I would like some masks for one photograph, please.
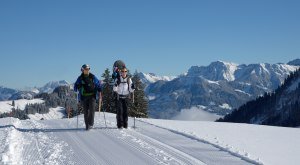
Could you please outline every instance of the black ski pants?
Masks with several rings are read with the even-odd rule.
[[[94,118],[95,114],[96,102],[95,96],[85,96],[87,97],[83,97],[81,101],[82,101],[82,105],[84,112],[84,117],[85,125],[88,126],[93,126],[94,124]]]
[[[123,127],[127,128],[128,124],[128,108],[129,110],[128,106],[129,100],[128,98],[118,98],[120,99],[116,99],[117,111],[117,116],[116,114],[117,122],[117,126],[118,128]]]

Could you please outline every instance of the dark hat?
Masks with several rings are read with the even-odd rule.
[[[84,64],[83,66],[82,64],[81,71],[82,71],[86,69],[89,69],[90,71],[90,66],[88,64]]]

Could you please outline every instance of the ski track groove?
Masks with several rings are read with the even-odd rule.
[[[22,134],[25,142],[22,147],[23,147],[22,156],[23,154],[24,160],[23,164],[39,164],[66,164],[64,163],[69,155],[61,155],[62,150],[65,146],[63,142],[60,142],[53,140],[51,134],[48,134],[43,131],[38,131],[45,129],[45,125],[39,122],[32,120],[25,120],[27,121],[22,121],[22,124],[28,126],[24,128],[18,128],[16,129],[23,133]],[[74,162],[69,162],[69,164],[74,164]],[[37,156],[39,157],[37,160]],[[57,142],[55,143],[52,142]],[[32,146],[34,145],[35,147]]]
[[[130,129],[125,129],[119,130],[121,137],[117,137],[121,140],[130,146],[142,152],[151,158],[155,160],[160,164],[204,164],[204,163],[197,159],[178,150],[172,147],[162,143],[148,136],[144,135],[129,128]],[[105,133],[112,133],[112,131],[105,131]],[[99,131],[96,132],[100,133]],[[139,146],[135,145],[138,144]]]
[[[77,122],[76,118],[59,121],[55,120],[40,121],[30,120],[16,121],[11,124],[12,127],[8,127],[0,131],[0,135],[1,143],[6,145],[0,149],[0,153],[3,153],[11,146],[7,143],[7,139],[11,130],[12,129],[19,132],[20,136],[18,142],[20,146],[20,155],[23,159],[18,161],[22,164],[52,164],[105,164],[110,165],[121,164],[123,157],[117,154],[112,160],[112,155],[116,154],[114,149],[118,149],[118,153],[128,152],[128,157],[131,157],[137,161],[143,160],[145,164],[161,164],[188,165],[193,164],[202,165],[206,164],[196,156],[173,146],[166,142],[162,142],[149,134],[144,134],[137,129],[129,128],[120,130],[116,128],[116,123],[111,121],[107,120],[108,129],[106,128],[103,120],[101,121],[95,119],[95,127],[87,132],[83,127],[84,123],[80,117],[78,130],[73,127]],[[139,122],[169,131],[175,134],[181,135],[181,133],[157,126],[147,122],[138,120]],[[100,139],[108,143],[102,146],[100,141],[98,144],[99,139]],[[122,164],[131,164],[131,158]],[[68,148],[63,147],[70,144],[75,145]],[[1,154],[0,161],[1,162],[3,158]],[[103,146],[102,150],[98,149]],[[90,134],[89,137],[85,135]],[[73,153],[75,149],[76,154]],[[232,155],[238,157],[238,155]],[[69,151],[65,149],[70,149]]]
[[[0,149],[0,153],[5,153],[3,152],[7,150],[6,149],[8,146],[6,143],[6,139],[8,138],[8,129],[10,128],[7,128],[0,131],[0,137],[1,141],[0,142],[1,144],[5,144],[4,146],[2,145],[2,147]],[[2,154],[0,154],[0,163],[2,160]]]
[[[152,156],[154,155],[151,155],[146,151],[135,145],[121,137],[117,137],[120,141],[126,144],[130,147],[141,152],[147,156],[148,157],[152,159],[159,164],[163,163],[161,161],[161,160],[155,157]],[[109,135],[113,136],[116,134],[114,134],[110,131],[103,131],[107,134],[105,135]],[[101,132],[96,131],[99,133]],[[118,131],[117,129],[116,131]]]
[[[234,153],[230,151],[229,151],[222,147],[212,143],[205,140],[194,137],[190,136],[192,135],[188,135],[184,133],[183,133],[170,129],[155,125],[147,122],[148,121],[137,120],[137,121],[147,125],[162,129],[168,131],[177,135],[183,136],[188,138],[192,140],[194,140],[198,142],[210,145],[220,150],[220,151],[228,153],[234,157],[241,159],[243,161],[245,161],[245,163],[257,165],[261,165],[263,163],[257,162],[254,160],[247,158],[242,155],[236,154],[238,153]],[[214,160],[212,159],[209,161],[213,162]],[[190,156],[192,156],[191,154]],[[213,164],[215,164],[214,162]]]
[[[82,153],[86,155],[93,160],[94,164],[99,164],[99,162],[99,160],[103,160],[101,161],[100,162],[102,163],[109,164],[107,165],[112,164],[113,164],[109,158],[105,157],[99,157],[98,155],[92,154],[94,153],[87,151],[89,150],[80,150]],[[74,136],[69,132],[66,132],[66,133],[70,139],[71,139],[79,146],[83,146],[81,145],[87,146],[87,148],[91,147],[92,146],[88,146],[87,143],[82,144],[81,142],[80,144],[80,141],[78,137]],[[80,162],[79,164],[86,164],[86,162],[81,160],[82,159],[75,159],[78,161],[76,161],[77,163]],[[84,133],[80,130],[79,130],[75,132],[77,133],[75,134],[79,135],[80,133]],[[61,122],[59,126],[62,128],[64,128],[65,124],[64,126]],[[85,131],[84,129],[81,130]],[[69,121],[68,123],[70,123]],[[82,136],[81,134],[80,136]]]
[[[117,137],[117,139],[128,145],[130,147],[141,152],[147,156],[148,157],[152,159],[159,164],[168,164],[166,163],[165,163],[160,159],[156,157],[158,155],[154,155],[148,151],[147,151],[145,147],[140,144],[139,143],[140,147],[136,146],[137,142],[134,142],[133,139],[129,139],[125,140],[126,137],[129,137],[123,133],[125,133],[124,130],[118,130],[115,126],[116,130],[110,131],[106,129],[103,129],[105,134],[110,136],[113,137]],[[112,123],[108,121],[107,124],[109,124],[109,127],[113,127],[113,125]],[[105,128],[103,123],[102,127],[99,122],[98,124],[103,128]],[[98,131],[97,131],[97,133],[102,133]],[[115,136],[118,135],[120,136]],[[148,146],[149,148],[149,143]]]
[[[169,154],[171,158],[175,160],[180,164],[204,164],[204,163],[196,158],[192,157],[192,156],[185,153],[166,144],[160,142],[148,136],[142,134],[133,130],[129,129],[128,132],[130,132],[133,136],[134,137],[140,137],[148,143],[153,146],[155,146],[162,150],[163,151],[167,151],[167,154]]]
[[[127,144],[125,143],[119,139],[115,138],[119,135],[118,130],[111,130],[107,131],[103,129],[104,130],[100,132],[100,131],[96,129],[91,129],[93,130],[85,131],[83,128],[83,131],[79,131],[75,133],[81,134],[80,136],[82,136],[82,134],[90,133],[99,134],[101,134],[102,137],[107,139],[108,140],[112,140],[112,138],[114,138],[116,139],[112,142],[117,143],[118,143],[117,145]],[[103,161],[102,164],[106,164],[111,165],[119,164],[121,160],[119,160],[116,158],[118,160],[112,160],[110,156],[116,154],[114,153],[109,150],[105,150],[106,154],[105,155],[101,155],[101,157],[97,156],[93,156],[94,154],[87,152],[88,155],[93,157],[94,158],[94,162],[98,162],[96,163],[99,164],[99,160],[101,160]],[[99,136],[91,136],[92,140],[97,141],[97,137]],[[78,143],[80,142],[78,141],[77,145],[79,146],[86,145],[87,147],[87,144]],[[86,164],[86,162],[82,162],[82,164]],[[88,148],[92,147],[94,146],[88,146]],[[153,159],[153,157],[151,157],[149,158]],[[73,139],[75,138],[73,137],[72,137]],[[136,148],[135,148],[133,149],[138,149]],[[149,163],[147,164],[152,164],[150,163]],[[97,158],[99,159],[96,159]]]
[[[32,136],[34,140],[34,144],[37,149],[37,154],[39,158],[37,162],[34,161],[35,157],[33,156],[31,157],[32,159],[27,160],[28,164],[34,163],[32,164],[40,163],[45,164],[45,159],[42,155],[41,150],[41,148],[39,144],[40,142],[38,138],[38,135],[35,136],[34,133],[34,131],[29,131],[28,134],[30,134],[31,138]],[[36,124],[35,126],[33,119],[32,121],[28,120],[29,121],[25,121],[31,126],[29,129],[36,130],[37,128]],[[23,150],[25,151],[32,150],[32,152],[36,151],[34,150],[30,147],[32,145],[25,145],[29,148],[27,150]],[[29,154],[25,152],[25,153],[22,154],[24,155],[28,155]],[[42,160],[42,162],[38,162],[40,161]],[[23,156],[25,157],[27,156]]]

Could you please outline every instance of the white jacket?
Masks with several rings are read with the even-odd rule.
[[[120,95],[128,95],[134,91],[134,89],[132,89],[132,82],[131,78],[128,77],[127,76],[124,80],[121,75],[120,80],[120,84],[116,86],[113,87],[113,91],[118,93]],[[129,84],[128,86],[127,79],[129,78]]]

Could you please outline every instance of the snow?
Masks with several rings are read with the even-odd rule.
[[[27,116],[31,119],[36,120],[41,120],[43,118],[44,120],[55,119],[61,119],[65,117],[65,108],[63,107],[59,107],[55,108],[51,108],[49,109],[49,113],[45,114],[40,114],[38,113],[34,114],[30,114]]]
[[[299,155],[300,151],[300,129],[243,124],[229,123],[220,123],[204,121],[184,121],[149,119],[136,119],[135,130],[133,127],[133,118],[129,119],[129,129],[116,129],[115,114],[105,113],[106,117],[107,127],[105,127],[104,114],[95,113],[95,122],[94,129],[87,131],[84,130],[84,124],[83,115],[79,115],[77,129],[77,118],[65,119],[33,120],[20,120],[13,118],[6,118],[0,119],[0,164],[112,164],[195,164],[199,165],[206,164],[219,164],[226,165],[255,164],[278,165],[284,164],[295,165],[299,163],[300,159]]]
[[[18,100],[15,100],[15,108],[19,108],[20,110],[24,110],[26,105],[28,104],[43,103],[44,103],[44,100],[40,99],[33,99],[31,100],[22,99]],[[12,101],[0,101],[0,113],[4,113],[11,112],[13,107],[12,105]]]
[[[275,127],[255,125],[246,124],[226,123],[205,122],[197,121],[179,121],[163,120],[143,119],[150,123],[173,131],[182,133],[187,136],[193,137],[195,139],[199,139],[218,146],[235,154],[269,165],[280,165],[284,164],[295,165],[299,163],[300,159],[299,155],[300,151],[300,130],[296,128],[291,128]]]
[[[232,108],[229,104],[225,103],[221,104],[223,105],[219,105],[220,108],[227,109],[232,109]]]
[[[239,92],[245,94],[249,96],[250,96],[252,95],[244,91],[237,89],[234,90],[237,92]]]
[[[7,137],[6,142],[7,145],[9,142],[9,146],[7,146],[7,152],[2,155],[3,163],[6,164],[17,164],[22,161],[21,155],[22,149],[23,148],[19,147],[21,145],[22,147],[23,143],[24,142],[19,141],[19,138],[23,136],[22,135],[20,132],[15,129],[10,128],[10,133]],[[16,138],[17,136],[18,138]]]
[[[196,106],[198,107],[193,107],[189,109],[182,109],[179,114],[172,118],[172,120],[179,120],[196,121],[215,121],[215,120],[220,118],[221,116],[205,111],[206,107]]]
[[[142,74],[148,82],[152,83],[156,83],[154,82],[161,80],[166,81],[170,81],[176,78],[176,76],[158,76],[152,73],[147,73],[149,74],[145,73],[142,73]]]
[[[237,70],[239,65],[234,63],[228,62],[226,62],[219,60],[220,61],[216,61],[223,64],[226,68],[226,69],[223,74],[224,79],[228,81],[233,81],[235,80],[235,76],[234,74],[236,70]]]
[[[154,95],[150,95],[152,94],[148,95],[148,99],[149,101],[157,99],[156,98],[156,96]]]
[[[206,79],[207,82],[211,84],[215,84],[219,85],[219,82],[218,81],[214,81],[208,80]]]
[[[266,64],[264,63],[260,63],[261,68],[266,72],[269,74],[270,74],[270,73],[266,67]]]

